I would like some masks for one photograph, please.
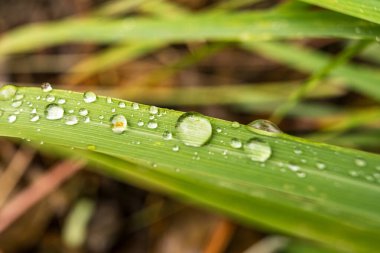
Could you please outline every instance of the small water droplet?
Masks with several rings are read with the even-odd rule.
[[[31,114],[31,116],[30,121],[33,122],[37,122],[39,119],[40,118],[39,115],[35,114]]]
[[[296,172],[300,170],[300,169],[299,165],[296,164],[292,162],[291,161],[288,165],[287,163],[287,167],[292,171]]]
[[[67,116],[66,119],[65,124],[68,125],[76,125],[78,122],[78,118],[74,115],[69,115],[71,116]]]
[[[152,114],[157,114],[158,112],[158,107],[154,106],[150,106],[149,112]]]
[[[236,148],[238,149],[242,147],[242,142],[237,138],[232,138],[230,142],[231,147]]]
[[[57,103],[61,105],[65,104],[66,102],[67,101],[63,98],[61,98],[57,100]]]
[[[300,155],[304,152],[303,151],[299,149],[295,149],[294,152],[296,155]]]
[[[366,161],[360,158],[356,158],[355,160],[355,164],[360,167],[362,167],[366,166]]]
[[[91,117],[85,117],[84,122],[85,123],[89,123],[91,121],[90,118]]]
[[[92,151],[96,150],[96,146],[94,145],[89,145],[88,144],[87,149]]]
[[[119,102],[118,106],[120,107],[118,108],[125,108],[126,106],[127,105],[123,102]]]
[[[301,171],[298,171],[297,174],[298,177],[301,178],[305,178],[306,177],[306,173]]]
[[[32,113],[34,114],[37,113],[37,109],[35,108],[33,108],[31,112]]]
[[[354,177],[357,177],[358,176],[358,172],[353,170],[349,171],[349,174]]]
[[[116,108],[112,108],[111,111],[112,113],[116,112]]]
[[[137,123],[138,126],[140,127],[144,126],[144,122],[141,120],[140,119]]]
[[[15,115],[9,115],[8,117],[8,121],[9,123],[13,123],[17,120],[17,116]]]
[[[138,103],[132,103],[132,107],[134,110],[138,110],[140,108]]]
[[[153,121],[149,121],[147,124],[147,127],[150,129],[156,129],[158,126],[157,122]]]
[[[43,92],[49,92],[53,90],[53,89],[50,83],[46,82],[42,84],[41,83],[41,88]]]
[[[234,128],[239,128],[240,127],[240,123],[236,121],[235,121],[231,123],[231,126]]]
[[[127,127],[127,122],[126,118],[122,115],[115,115],[111,118],[112,130],[113,132],[119,134],[124,133]]]
[[[106,102],[110,104],[113,103],[112,98],[111,97],[107,97],[106,100]]]
[[[69,109],[68,112],[69,113],[71,114],[75,112],[74,111],[73,109]]]
[[[265,162],[270,157],[272,152],[271,148],[268,143],[258,138],[252,138],[246,142],[244,146],[244,150],[250,158],[250,159],[254,161]]]
[[[64,114],[64,109],[60,106],[57,104],[49,104],[45,109],[45,113],[46,119],[53,120],[57,120],[62,118]]]
[[[216,131],[217,133],[221,133],[222,131],[222,129],[218,127],[217,126]]]
[[[99,115],[98,119],[99,118],[101,120],[105,119],[104,118],[104,115]]]
[[[12,102],[11,106],[12,104],[12,107],[17,108],[21,106],[23,102],[24,101],[21,100],[17,101]]]
[[[316,165],[318,169],[323,170],[327,167],[326,166],[325,164],[321,162],[317,162]]]
[[[177,152],[178,152],[180,148],[178,147],[180,146],[177,145],[173,146],[172,151]]]
[[[163,139],[166,140],[171,140],[172,138],[172,133],[169,131],[164,131],[163,134]]]
[[[78,113],[79,113],[80,116],[87,116],[88,114],[88,110],[85,108],[81,108]]]
[[[15,95],[17,91],[17,87],[13,85],[5,85],[0,88],[0,100],[2,100],[3,101],[12,99]]]
[[[14,100],[20,100],[24,98],[24,95],[22,94],[16,94],[14,98]]]
[[[177,122],[176,127],[176,134],[178,137],[185,145],[190,146],[199,147],[206,144],[210,139],[212,135],[212,126],[210,122],[207,118],[202,115],[198,113],[185,113],[180,116]]]
[[[83,94],[83,99],[85,103],[91,103],[96,101],[97,99],[97,97],[95,93],[90,91],[88,91]]]
[[[277,124],[276,126],[273,122],[266,120],[260,119],[252,122],[247,125],[249,130],[255,132],[255,130],[259,130],[271,133],[282,133],[282,131],[278,128]]]
[[[56,97],[50,94],[46,96],[46,101],[49,102],[54,102],[55,98]]]
[[[42,97],[38,95],[37,97],[36,95],[36,100],[40,100],[41,98]]]

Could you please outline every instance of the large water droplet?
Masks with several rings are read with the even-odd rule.
[[[179,117],[176,126],[176,134],[179,139],[186,145],[190,146],[199,147],[207,143],[210,139],[212,135],[212,126],[208,119],[202,115],[198,113],[186,113]]]
[[[237,149],[242,147],[242,143],[239,139],[235,138],[232,138],[230,142],[231,147],[236,148],[237,148]]]
[[[86,92],[83,94],[83,98],[85,103],[91,103],[96,101],[97,97],[95,93],[90,91],[87,92]]]
[[[41,88],[43,92],[48,92],[52,91],[53,88],[52,88],[51,84],[46,82],[46,83],[41,84]]]
[[[252,122],[247,125],[249,130],[253,131],[258,130],[264,131],[270,133],[282,133],[282,131],[278,128],[277,124],[276,126],[273,122],[266,120],[260,119]]]
[[[49,104],[45,109],[45,115],[46,119],[53,120],[57,120],[62,118],[64,114],[64,109],[60,106],[57,104]]]
[[[325,164],[321,162],[317,162],[316,165],[318,169],[322,170],[326,168],[326,165]]]
[[[67,116],[66,119],[65,124],[68,125],[76,125],[78,122],[78,118],[74,115],[69,115],[71,116]]]
[[[252,138],[246,142],[244,146],[244,149],[247,154],[250,158],[250,159],[254,161],[265,162],[270,157],[272,152],[271,148],[268,143],[258,138]]]
[[[113,132],[119,134],[124,133],[127,127],[127,122],[126,118],[122,115],[115,115],[111,118],[112,130]]]
[[[0,88],[0,100],[5,101],[5,100],[9,100],[14,97],[17,91],[17,87],[13,85],[5,85]]]

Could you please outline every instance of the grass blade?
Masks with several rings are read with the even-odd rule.
[[[1,96],[0,107],[4,111],[0,123],[1,135],[28,139],[77,149],[76,153],[89,149],[97,152],[88,154],[96,161],[109,168],[109,172],[126,180],[144,182],[203,205],[218,209],[235,217],[266,228],[328,244],[332,247],[353,252],[372,252],[380,246],[378,239],[380,235],[380,205],[377,200],[380,192],[379,182],[380,156],[373,154],[316,143],[282,134],[273,135],[259,130],[253,131],[244,126],[213,118],[201,117],[205,121],[211,122],[212,132],[200,126],[188,140],[183,137],[183,128],[178,128],[178,120],[183,120],[183,112],[139,105],[139,109],[130,102],[115,99],[111,101],[103,97],[98,97],[94,103],[86,103],[82,93],[58,90],[46,93],[37,88],[20,88],[16,90],[4,88],[0,92]],[[117,134],[112,131],[110,121],[115,114],[124,114],[128,121],[128,127],[125,133]],[[60,110],[51,111],[52,99],[66,111],[62,119],[48,120],[45,114],[49,112],[48,117],[60,115]],[[192,145],[205,137],[204,133],[211,134],[211,140],[202,147],[184,145],[191,139]],[[250,143],[257,143],[258,139],[266,144],[251,152]],[[86,108],[89,112],[89,120],[82,121],[87,117],[78,113],[81,108]],[[242,141],[242,147],[231,146],[232,137]],[[127,167],[128,161],[148,168]],[[167,130],[174,134],[170,139]],[[74,122],[73,115],[78,119],[78,123]],[[158,125],[149,124],[153,121]],[[119,123],[113,126],[120,127]],[[141,126],[140,121],[145,123]]]

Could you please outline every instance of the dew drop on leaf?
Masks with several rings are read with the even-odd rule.
[[[76,125],[78,122],[78,118],[74,115],[69,115],[71,116],[67,116],[66,119],[65,124],[68,125]]]
[[[261,162],[265,162],[271,156],[272,152],[271,148],[267,142],[258,138],[250,138],[244,145],[244,150],[245,152],[251,160]]]
[[[120,107],[118,108],[125,108],[126,106],[124,102],[119,102],[118,106]]]
[[[242,142],[237,138],[232,138],[230,142],[231,147],[238,149],[242,147]]]
[[[83,99],[85,103],[91,103],[96,101],[97,99],[97,97],[95,93],[90,91],[88,91],[83,94]]]
[[[58,104],[62,105],[66,103],[66,100],[62,98],[60,99],[58,99],[57,102]]]
[[[363,167],[366,166],[367,162],[366,164],[366,161],[360,158],[356,158],[355,160],[355,164],[359,167]]]
[[[177,152],[179,151],[179,147],[180,146],[176,145],[174,147],[173,145],[172,151]]]
[[[46,119],[51,120],[57,120],[62,118],[64,114],[64,109],[60,106],[57,104],[52,103],[54,104],[49,104],[45,109],[45,115]]]
[[[154,106],[151,106],[149,110],[150,113],[153,114],[157,114],[158,112],[158,107]]]
[[[169,131],[164,131],[163,134],[163,139],[166,140],[171,140],[172,138],[172,133]]]
[[[44,82],[46,83],[41,84],[41,90],[44,92],[49,92],[53,90],[53,89],[50,83]]]
[[[321,162],[317,162],[316,165],[318,169],[322,170],[326,168],[326,165],[325,164]]]
[[[257,129],[258,130],[260,130],[271,133],[282,133],[282,131],[278,128],[277,124],[276,126],[273,122],[266,120],[261,119],[253,121],[247,125],[249,130],[254,131]]]
[[[40,118],[39,115],[35,114],[31,114],[30,121],[33,122],[37,122],[39,119]]]
[[[150,129],[156,129],[158,127],[158,123],[154,121],[150,121],[147,123],[147,127]]]
[[[240,127],[240,123],[236,121],[235,121],[231,123],[231,126],[234,128],[239,128]]]
[[[132,103],[132,107],[134,110],[138,110],[140,108],[138,103]]]
[[[17,108],[21,106],[23,102],[22,100],[20,100],[12,102],[11,106],[15,108]]]
[[[8,118],[8,123],[13,123],[17,120],[17,116],[15,115],[9,115]]]
[[[0,88],[0,100],[2,100],[3,101],[12,99],[15,95],[17,91],[17,87],[13,85],[5,85]]]
[[[87,116],[88,114],[88,110],[85,108],[81,108],[78,113],[79,113],[80,116]]]
[[[184,144],[188,146],[199,147],[205,145],[210,139],[212,135],[212,126],[210,122],[207,118],[202,115],[198,113],[185,113],[180,116],[176,124],[176,135]]]
[[[122,115],[115,115],[110,119],[111,123],[112,131],[115,133],[119,134],[124,133],[127,127],[127,122],[126,118]]]

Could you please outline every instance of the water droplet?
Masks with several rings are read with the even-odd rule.
[[[112,98],[111,97],[107,97],[106,100],[106,102],[110,104],[113,103]]]
[[[163,134],[163,139],[166,140],[171,140],[172,138],[172,133],[169,131],[164,131]]]
[[[294,152],[296,155],[300,155],[304,152],[303,151],[299,149],[295,149]]]
[[[272,122],[267,120],[260,119],[252,122],[247,125],[249,130],[255,132],[255,130],[259,130],[271,133],[282,133],[282,132],[278,127],[278,126],[273,123]]]
[[[298,171],[297,174],[298,177],[301,178],[305,178],[306,177],[306,173],[301,171]]]
[[[15,115],[9,115],[8,117],[8,121],[9,123],[13,123],[17,120],[17,116]]]
[[[49,92],[53,90],[53,89],[50,83],[46,82],[42,84],[41,83],[41,88],[43,92]]]
[[[61,105],[65,104],[66,102],[67,101],[63,98],[59,99],[58,99],[57,103]]]
[[[67,112],[71,114],[75,112],[74,111],[73,109],[69,109],[71,110],[67,110],[69,111]]]
[[[350,172],[349,170],[349,174],[352,176],[357,177],[358,176],[358,172],[356,171],[351,170]]]
[[[111,111],[112,113],[116,112],[116,108],[112,108]]]
[[[33,114],[37,113],[37,112],[36,108],[33,108],[31,112]]]
[[[39,115],[35,114],[31,114],[31,116],[30,121],[33,122],[37,122],[39,119],[40,118]]]
[[[158,112],[158,107],[154,106],[151,106],[149,110],[150,113],[153,114],[157,114]]]
[[[119,102],[118,106],[120,107],[118,108],[125,108],[126,106],[124,102]]]
[[[79,113],[79,115],[83,116],[87,116],[88,114],[88,110],[85,108],[81,108],[78,113]]]
[[[256,138],[252,138],[246,142],[244,146],[244,149],[246,153],[247,153],[251,160],[255,161],[264,162],[270,157],[272,152],[271,148],[268,143],[260,139]]]
[[[217,133],[221,133],[222,131],[222,129],[218,127],[217,126],[216,131]]]
[[[55,100],[55,96],[54,96],[50,94],[46,96],[46,101],[49,102],[53,102]]]
[[[147,127],[151,129],[156,129],[158,126],[157,122],[153,121],[149,121],[147,124]]]
[[[322,170],[326,168],[326,165],[325,164],[321,162],[317,162],[316,165],[318,169]]]
[[[11,106],[12,104],[12,107],[17,108],[21,106],[23,102],[24,101],[21,100],[17,101],[12,102]]]
[[[84,122],[85,123],[89,123],[91,121],[90,118],[91,117],[85,117]]]
[[[138,110],[140,108],[138,103],[132,103],[132,107],[134,110]]]
[[[5,101],[5,100],[9,100],[14,97],[17,91],[17,87],[13,85],[5,85],[0,88],[0,100]]]
[[[127,127],[127,122],[126,118],[122,115],[115,115],[111,118],[112,130],[113,132],[119,134],[124,133]]]
[[[237,148],[237,149],[242,147],[242,143],[239,139],[235,138],[232,138],[230,142],[231,147],[236,148]]]
[[[14,100],[20,100],[24,98],[24,95],[22,94],[16,94],[14,98]]]
[[[97,97],[95,93],[90,91],[88,91],[83,94],[83,98],[85,103],[91,103],[96,101]]]
[[[236,121],[235,121],[231,123],[231,126],[234,128],[239,128],[240,127],[240,123]]]
[[[66,118],[65,124],[68,125],[76,125],[78,122],[78,118],[76,116],[72,115],[68,116]]]
[[[64,114],[64,109],[60,106],[57,104],[50,104],[46,106],[45,113],[46,119],[53,120],[57,120],[62,118]]]
[[[141,127],[144,126],[144,122],[141,120],[140,119],[137,123],[137,125]]]
[[[172,151],[177,152],[178,152],[180,148],[178,147],[180,146],[177,145],[173,146]]]
[[[176,126],[176,134],[181,141],[186,145],[190,146],[199,147],[207,143],[210,139],[212,135],[212,126],[208,119],[202,115],[198,113],[184,113],[178,120]]]
[[[292,171],[296,172],[300,170],[300,169],[299,165],[296,164],[292,162],[291,161],[288,165],[287,163],[287,167]]]
[[[360,167],[362,167],[366,166],[366,161],[360,158],[356,158],[355,160],[355,164]]]

